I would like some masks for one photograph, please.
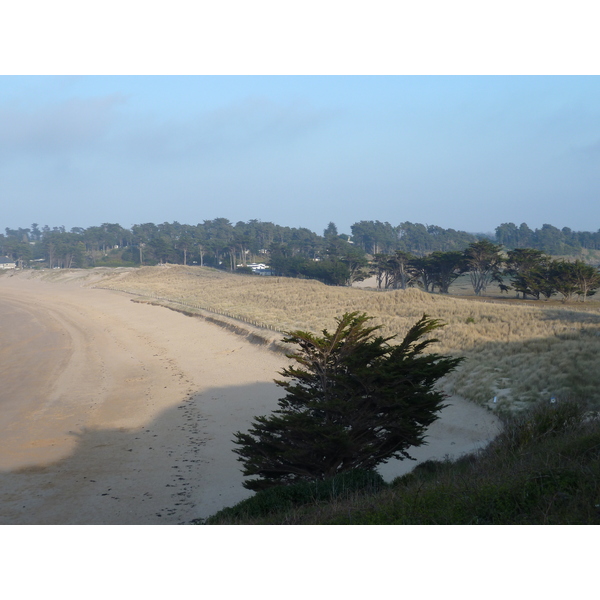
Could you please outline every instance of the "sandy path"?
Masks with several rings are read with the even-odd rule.
[[[0,279],[0,523],[174,524],[209,515],[250,495],[242,486],[241,466],[232,452],[232,432],[247,429],[251,418],[275,409],[280,390],[271,381],[288,360],[210,323],[159,307],[135,303],[123,294],[83,287],[80,282],[48,283],[22,275]],[[453,399],[453,404],[430,430],[429,445],[413,452],[419,460],[464,452],[482,444],[495,433],[497,425],[491,414],[461,399]],[[409,470],[415,463],[393,461],[380,469],[387,480]]]

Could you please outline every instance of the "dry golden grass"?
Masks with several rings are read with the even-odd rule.
[[[173,266],[102,272],[104,279],[98,285],[127,292],[177,301],[188,307],[195,307],[235,317],[243,321],[282,330],[306,329],[317,332],[334,326],[334,319],[349,311],[367,312],[382,328],[382,334],[403,336],[409,327],[425,313],[446,323],[446,327],[438,331],[435,351],[455,355],[464,355],[467,359],[460,369],[447,379],[453,392],[494,409],[515,409],[544,398],[580,398],[600,404],[600,371],[597,366],[600,353],[600,306],[598,302],[565,306],[559,303],[514,304],[503,300],[482,302],[464,298],[428,294],[416,289],[385,291],[327,286],[316,281],[273,277],[241,276],[205,268]],[[455,291],[465,293],[463,281]]]

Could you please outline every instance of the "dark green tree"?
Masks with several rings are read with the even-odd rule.
[[[440,293],[448,294],[450,285],[466,270],[463,252],[457,251],[439,252],[437,251],[428,256],[430,268],[434,274],[434,285],[438,288]]]
[[[248,433],[236,432],[234,441],[239,447],[234,450],[244,464],[243,475],[260,477],[245,481],[244,487],[256,491],[277,485],[328,478],[353,469],[370,470],[392,458],[411,458],[407,451],[411,447],[423,444],[427,427],[438,418],[437,413],[443,408],[445,395],[434,388],[437,381],[457,366],[463,359],[423,353],[436,339],[424,337],[443,324],[424,315],[410,330],[399,345],[387,344],[394,336],[386,338],[374,334],[381,327],[366,325],[371,317],[354,312],[339,317],[334,333],[323,330],[321,337],[304,331],[290,331],[284,341],[300,346],[297,351],[287,356],[297,362],[279,372],[287,380],[275,380],[287,393],[278,403],[280,407],[270,415],[256,417]]]
[[[483,240],[470,244],[464,252],[466,265],[470,275],[474,291],[477,296],[484,294],[491,281],[496,281],[502,284],[501,269],[503,260],[500,254],[501,247],[492,243],[488,240]]]
[[[396,251],[395,254],[388,258],[387,265],[388,277],[390,282],[390,286],[394,289],[405,289],[414,282],[415,275],[414,270],[411,265],[411,261],[416,258],[409,253],[401,251]]]
[[[336,226],[334,222],[329,222],[328,226],[325,229],[323,235],[326,239],[335,238],[337,238],[338,234],[338,231]]]
[[[432,251],[431,242],[431,238],[427,231],[427,229],[423,224],[407,222],[402,222],[397,228],[399,240],[399,249],[416,255],[422,258],[428,252]]]
[[[351,274],[348,265],[339,260],[326,259],[321,261],[304,260],[299,267],[299,275],[306,278],[315,279],[329,285],[340,286],[347,285],[350,280]]]
[[[339,257],[339,260],[347,267],[349,275],[346,284],[350,285],[355,282],[364,280],[368,275],[368,261],[363,250],[348,243],[340,240],[345,246],[345,248]]]
[[[528,295],[536,296],[538,300],[541,292],[539,284],[539,273],[544,273],[544,266],[548,264],[551,260],[548,256],[544,255],[540,250],[529,248],[516,248],[507,252],[506,266],[505,273],[511,277],[511,286],[518,292],[522,292],[524,300]]]
[[[390,257],[385,254],[379,253],[374,255],[370,263],[370,274],[375,276],[377,281],[377,286],[379,289],[383,288],[388,289],[392,284],[393,280],[392,275],[388,261]]]
[[[562,301],[566,302],[572,299],[579,290],[579,282],[576,270],[576,266],[572,263],[561,260],[556,260],[552,262],[551,271],[551,280],[556,291],[563,296]]]
[[[585,303],[587,297],[595,294],[597,289],[600,287],[600,271],[596,268],[583,262],[583,261],[576,260],[573,267],[578,283],[578,289],[577,294],[581,296]]]
[[[415,276],[415,280],[418,286],[422,288],[426,292],[433,292],[435,288],[437,278],[436,275],[436,270],[434,262],[429,255],[423,257],[415,258],[410,261],[410,267]]]
[[[495,228],[495,237],[498,244],[508,248],[516,248],[520,247],[519,242],[519,228],[514,223],[510,222],[511,223],[504,223]]]
[[[188,225],[183,225],[175,243],[176,248],[183,254],[183,264],[188,265],[188,254],[195,246],[197,241],[194,236],[195,228]]]
[[[555,227],[549,224],[543,224],[541,229],[536,229],[535,234],[537,244],[537,248],[541,249],[546,253],[552,255],[568,254],[570,250],[566,245],[564,241],[564,235],[562,231]]]
[[[353,242],[363,249],[366,252],[372,255],[383,253],[388,254],[396,250],[398,243],[398,237],[397,230],[388,222],[383,223],[379,221],[361,221],[351,225],[352,237]]]
[[[539,264],[528,270],[524,276],[519,276],[520,287],[514,286],[518,291],[522,291],[524,295],[529,294],[539,300],[542,295],[548,300],[557,291],[555,284],[554,261],[548,257],[542,260]]]
[[[173,246],[169,242],[169,240],[166,236],[158,235],[152,238],[148,244],[147,249],[156,262],[162,263],[175,262],[175,252]]]

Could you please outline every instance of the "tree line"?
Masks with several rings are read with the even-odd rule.
[[[600,250],[600,232],[574,231],[567,227],[560,229],[546,223],[539,229],[530,229],[525,222],[518,227],[513,223],[504,223],[495,229],[495,241],[508,249],[523,248],[533,248],[550,255],[577,255],[583,250]]]
[[[41,227],[36,223],[25,229],[7,229],[0,236],[0,255],[10,257],[22,266],[30,266],[36,262],[52,268],[153,265],[163,263],[190,264],[251,273],[248,264],[254,262],[269,263],[273,275],[316,279],[330,285],[348,285],[374,274],[379,288],[394,289],[418,286],[429,292],[447,293],[452,282],[462,274],[469,273],[476,295],[483,295],[491,282],[496,281],[502,290],[514,289],[525,297],[540,298],[559,293],[569,300],[578,294],[584,300],[596,290],[595,269],[579,260],[569,262],[549,257],[569,248],[596,248],[600,233],[576,232],[545,225],[539,230],[531,230],[525,225],[503,224],[496,229],[496,244],[488,236],[406,222],[396,226],[378,221],[360,221],[351,226],[352,235],[340,234],[332,221],[320,235],[306,228],[286,227],[256,220],[234,224],[223,217],[192,225],[175,222],[135,224],[129,230],[114,222],[86,228]],[[532,245],[522,246],[528,240]]]
[[[387,254],[398,251],[408,252],[418,256],[424,256],[437,251],[444,252],[456,250],[464,250],[469,244],[487,238],[508,250],[519,248],[533,248],[550,255],[577,255],[583,250],[600,250],[600,229],[596,232],[576,232],[567,227],[560,229],[545,223],[540,229],[530,229],[525,222],[518,226],[513,223],[504,223],[497,227],[494,235],[474,234],[452,229],[446,229],[433,225],[405,222],[395,227],[386,222],[374,221],[361,221],[351,226],[352,238],[355,244],[370,254],[382,253]]]
[[[371,263],[379,289],[404,289],[415,285],[428,292],[449,293],[449,286],[462,274],[468,273],[475,295],[482,296],[492,282],[497,282],[502,293],[513,289],[524,298],[548,299],[555,294],[560,294],[565,302],[578,296],[584,301],[600,287],[600,273],[599,269],[580,260],[571,261],[553,258],[536,249],[530,248],[518,248],[504,252],[501,246],[486,240],[471,243],[464,251],[433,252],[425,257],[418,257],[403,251],[397,251],[391,255],[376,254]]]

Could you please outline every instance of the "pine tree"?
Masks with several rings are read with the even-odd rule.
[[[297,362],[279,372],[286,379],[274,381],[287,392],[278,402],[279,408],[270,415],[256,417],[248,433],[236,432],[234,441],[239,447],[234,449],[243,463],[245,476],[260,476],[243,483],[246,488],[257,491],[276,485],[329,478],[339,473],[355,469],[370,470],[392,458],[411,458],[407,451],[409,447],[423,445],[426,428],[439,417],[437,413],[445,406],[443,393],[434,389],[436,382],[459,364],[462,359],[423,352],[437,339],[423,337],[443,325],[438,320],[423,316],[409,331],[399,345],[388,344],[395,336],[386,338],[375,334],[381,327],[366,325],[372,317],[354,312],[345,314],[337,320],[337,327],[333,334],[324,329],[320,337],[304,331],[290,331],[284,341],[299,345],[299,350],[287,356]]]

